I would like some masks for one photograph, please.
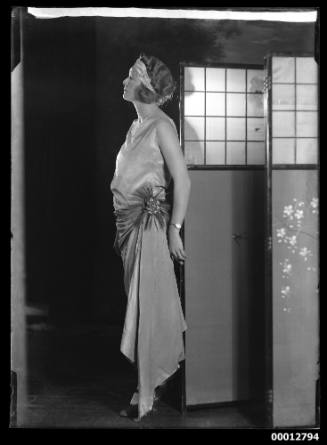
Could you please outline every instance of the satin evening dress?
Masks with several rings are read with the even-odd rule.
[[[156,387],[160,385],[179,368],[179,362],[185,358],[184,354],[183,333],[186,329],[173,264],[168,247],[167,230],[170,218],[170,206],[167,200],[167,191],[171,178],[158,143],[156,126],[160,119],[167,120],[176,132],[175,123],[167,116],[153,116],[145,119],[140,125],[135,119],[127,133],[125,141],[117,155],[115,172],[110,186],[113,194],[113,202],[117,229],[115,243],[115,249],[122,259],[124,268],[124,285],[127,298],[127,304],[120,351],[133,363],[137,364],[138,374],[138,407],[139,417],[143,417],[152,407]]]

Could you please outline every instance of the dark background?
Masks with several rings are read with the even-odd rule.
[[[175,78],[179,79],[179,63],[183,61],[201,64],[212,63],[246,63],[263,64],[265,55],[272,52],[314,52],[315,27],[314,23],[299,23],[154,19],[82,18],[38,19],[26,14],[23,23],[24,98],[25,104],[25,155],[26,175],[25,182],[26,226],[27,304],[48,307],[50,320],[52,324],[93,323],[120,326],[123,322],[126,300],[124,293],[121,261],[113,249],[115,230],[110,183],[114,172],[116,156],[135,113],[133,106],[122,99],[122,82],[141,51],[159,57],[170,67]],[[179,98],[177,94],[165,110],[179,126]]]

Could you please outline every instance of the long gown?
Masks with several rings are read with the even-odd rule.
[[[115,243],[115,249],[121,256],[124,268],[124,285],[127,298],[127,304],[120,351],[133,363],[137,365],[138,373],[138,409],[139,417],[143,417],[152,407],[156,387],[160,385],[179,368],[179,362],[185,358],[184,351],[183,332],[187,329],[183,314],[174,271],[173,261],[170,256],[167,239],[167,228],[170,217],[170,206],[167,201],[167,189],[171,178],[158,144],[156,125],[161,118],[171,123],[176,132],[174,122],[167,116],[156,116],[145,119],[139,127],[136,119],[126,134],[126,139],[117,156],[115,173],[110,186],[113,194],[113,202],[117,228]]]

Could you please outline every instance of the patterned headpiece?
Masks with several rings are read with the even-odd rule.
[[[151,86],[151,82],[147,72],[145,64],[142,62],[140,58],[135,62],[135,63],[132,68],[136,71],[139,78],[142,83],[151,91],[156,94],[157,94],[152,85]]]

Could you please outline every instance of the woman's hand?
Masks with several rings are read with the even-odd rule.
[[[186,256],[181,238],[179,232],[174,226],[170,226],[169,229],[168,234],[169,248],[170,254],[173,259],[177,261],[181,264],[183,264],[186,258]]]

